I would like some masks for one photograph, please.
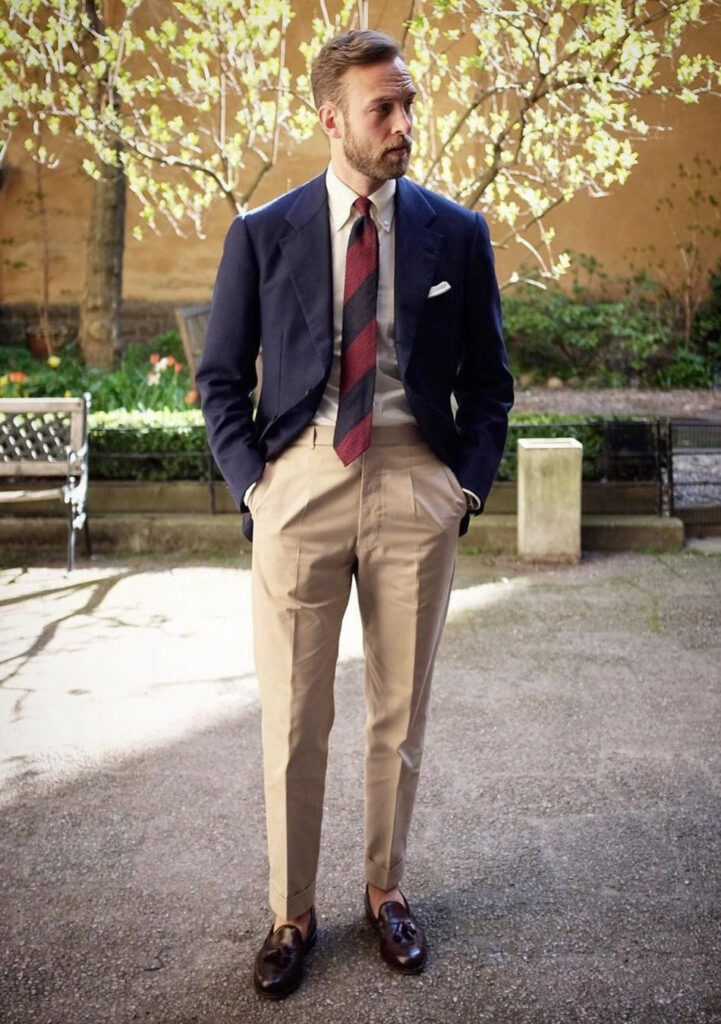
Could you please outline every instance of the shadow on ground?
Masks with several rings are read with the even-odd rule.
[[[250,984],[251,959],[270,922],[266,907],[258,711],[254,702],[214,724],[128,758],[109,758],[66,784],[18,786],[14,799],[0,811],[1,1007],[8,1024],[222,1023],[272,1020],[328,1022],[490,1022],[504,1024],[631,1021],[652,1024],[707,1024],[721,1020],[719,893],[719,560],[688,555],[663,557],[635,556],[590,559],[582,567],[533,573],[511,599],[462,608],[449,624],[440,658],[406,889],[431,935],[429,970],[419,978],[395,977],[380,963],[362,914],[362,664],[350,660],[339,671],[318,899],[321,934],[303,988],[281,1006],[258,1002]],[[464,582],[473,582],[472,561],[460,566]]]

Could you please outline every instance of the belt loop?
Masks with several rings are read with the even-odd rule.
[[[317,445],[317,426],[314,424],[312,428],[313,433],[312,446],[314,449]]]

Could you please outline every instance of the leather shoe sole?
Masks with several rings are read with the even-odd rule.
[[[292,925],[283,925],[274,931],[272,927],[255,959],[253,978],[256,991],[263,999],[280,1000],[285,998],[298,988],[303,978],[303,968],[305,955],[315,944],[317,937],[317,922],[314,908],[311,908],[308,932],[305,940],[298,928]]]
[[[426,965],[427,955],[427,942],[424,930],[414,917],[407,902],[403,896],[403,904],[395,901],[388,901],[382,904],[377,917],[373,914],[366,885],[365,896],[366,917],[369,923],[379,935],[379,948],[381,956],[392,969],[403,974],[420,974]]]

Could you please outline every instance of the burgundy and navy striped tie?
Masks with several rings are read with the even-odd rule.
[[[346,262],[341,344],[341,369],[338,411],[333,443],[340,460],[347,466],[370,446],[376,366],[377,337],[378,243],[377,231],[370,214],[370,200],[360,196],[353,205],[361,215],[353,225],[349,239]]]

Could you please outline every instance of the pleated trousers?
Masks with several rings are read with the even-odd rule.
[[[385,890],[400,882],[420,769],[433,666],[446,617],[454,571],[459,522],[466,510],[466,498],[453,472],[431,452],[415,425],[374,428],[371,447],[348,467],[343,466],[332,446],[333,427],[311,426],[267,468],[251,496],[254,531],[252,568],[255,660],[261,695],[264,780],[270,879],[270,905],[276,914],[296,918],[314,904],[329,736],[334,716],[333,691],[341,623],[355,576],[364,637],[366,717],[365,776],[365,880]]]

